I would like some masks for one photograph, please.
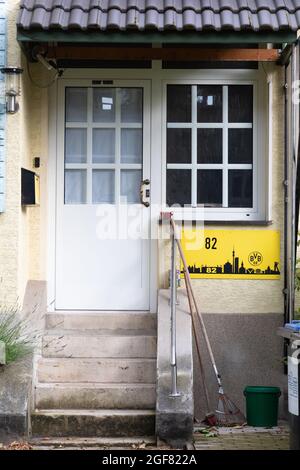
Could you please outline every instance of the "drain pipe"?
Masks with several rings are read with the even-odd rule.
[[[295,54],[296,48],[293,44],[291,54],[285,64],[285,83],[284,87],[285,93],[285,121],[284,128],[285,139],[284,172],[284,300],[284,322],[290,322],[294,317],[295,283],[296,242],[295,244],[296,230],[296,154],[294,146],[295,124],[295,109],[292,100],[292,89],[293,81],[298,77],[295,77]],[[290,71],[287,70],[290,66]]]
[[[296,129],[298,113],[299,111],[299,105],[293,102],[293,94],[291,100],[291,114],[290,119],[291,123],[290,134],[290,152],[288,160],[289,166],[288,170],[290,174],[289,176],[290,196],[290,228],[291,232],[290,237],[290,282],[289,289],[290,287],[289,300],[289,319],[290,321],[294,319],[295,311],[295,286],[296,264],[297,231],[296,202],[297,172],[297,160],[296,137],[296,131],[299,136],[299,129]],[[297,75],[297,59],[296,55],[298,52],[298,47],[294,44],[292,49],[291,64],[291,76],[292,94],[293,92],[293,86],[299,78]]]
[[[288,267],[287,269],[288,247],[287,237],[288,231],[288,165],[287,161],[288,155],[288,97],[287,70],[289,63],[289,58],[288,61],[285,65],[284,78],[284,137],[285,141],[284,146],[284,206],[284,291],[283,289],[284,297],[284,323],[288,322],[288,300],[289,296],[288,291]],[[287,348],[285,343],[285,351],[285,355],[287,352]]]

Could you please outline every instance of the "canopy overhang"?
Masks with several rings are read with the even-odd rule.
[[[212,32],[181,32],[177,31],[171,32],[161,32],[109,31],[104,32],[100,31],[83,31],[69,30],[65,31],[59,30],[26,30],[18,29],[17,34],[18,41],[22,43],[26,42],[31,43],[79,43],[86,44],[90,43],[113,44],[117,43],[130,44],[138,44],[142,43],[153,44],[176,44],[180,43],[187,44],[259,44],[276,43],[274,44],[294,43],[297,39],[297,34],[295,31],[259,32],[236,32],[232,31]]]

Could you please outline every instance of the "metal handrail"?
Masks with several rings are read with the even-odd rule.
[[[177,293],[177,279],[176,256],[176,250],[175,231],[172,229],[171,264],[170,287],[170,298],[171,320],[171,356],[170,360],[171,370],[171,390],[170,397],[176,397],[180,396],[177,387],[177,356],[176,333],[176,315]]]
[[[176,397],[180,396],[177,386],[177,358],[176,335],[176,315],[177,293],[177,280],[176,257],[176,246],[177,246],[182,263],[185,282],[193,330],[197,352],[206,404],[208,411],[210,408],[210,401],[205,379],[204,369],[200,353],[200,344],[197,329],[195,323],[195,314],[196,314],[200,322],[203,334],[207,343],[208,350],[215,372],[218,375],[216,368],[214,359],[204,323],[201,315],[198,309],[192,286],[187,264],[181,244],[176,232],[176,226],[171,212],[161,213],[161,218],[169,221],[171,229],[171,266],[170,287],[171,331],[171,358],[170,362],[171,368],[171,397]]]

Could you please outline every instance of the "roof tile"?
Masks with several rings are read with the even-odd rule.
[[[20,12],[17,24],[19,29],[37,29],[48,30],[52,28],[59,29],[75,28],[81,30],[96,28],[101,30],[112,29],[120,30],[135,29],[142,31],[149,28],[158,30],[177,29],[175,30],[190,29],[199,31],[208,29],[218,31],[223,29],[236,31],[245,30],[271,30],[276,31],[282,29],[295,31],[300,28],[300,0],[20,0]]]

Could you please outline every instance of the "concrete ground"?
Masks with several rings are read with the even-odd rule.
[[[287,423],[280,421],[279,426],[271,428],[257,428],[248,426],[212,428],[206,428],[199,426],[195,426],[194,439],[194,448],[197,450],[289,450],[289,431]],[[33,439],[28,443],[15,438],[2,443],[0,441],[0,450],[4,448],[15,450],[103,450],[111,449],[112,450],[123,450],[128,449],[137,450],[141,449],[161,451],[171,449],[167,446],[161,445],[157,446],[154,438],[140,439],[112,439],[108,440],[103,438],[37,438]]]

